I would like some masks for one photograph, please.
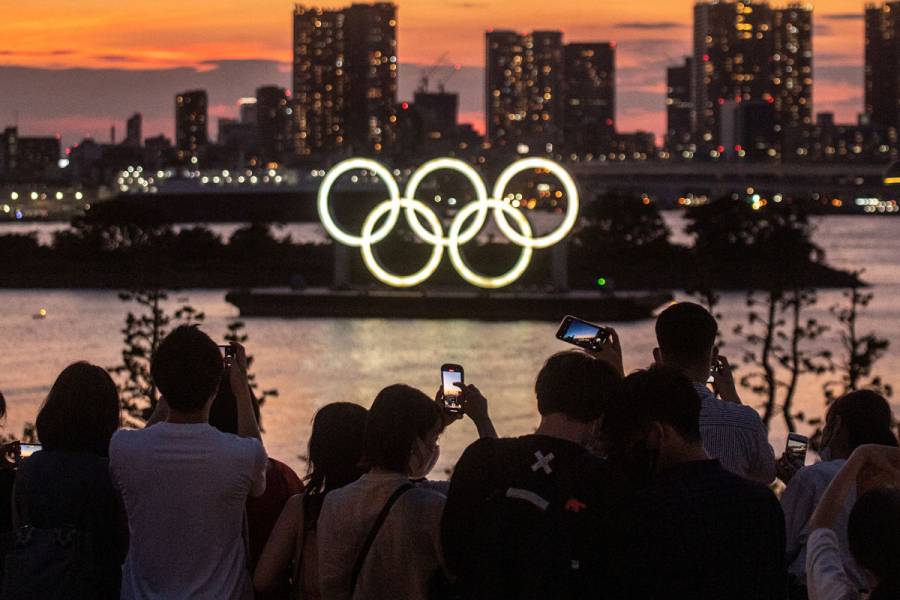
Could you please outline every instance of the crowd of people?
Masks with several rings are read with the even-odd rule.
[[[715,354],[716,321],[704,307],[683,301],[658,315],[652,367],[625,374],[619,336],[589,349],[573,349],[550,356],[536,376],[534,391],[540,421],[535,432],[512,438],[499,438],[489,415],[489,403],[477,386],[460,384],[463,414],[474,422],[479,436],[461,455],[448,482],[427,479],[439,456],[441,434],[463,415],[445,408],[441,391],[434,397],[405,384],[387,385],[367,409],[345,401],[322,406],[313,419],[304,478],[267,455],[260,433],[258,405],[248,381],[245,352],[237,343],[224,359],[217,344],[196,326],[179,326],[159,344],[150,369],[160,400],[143,429],[120,429],[120,403],[115,386],[105,369],[80,361],[59,374],[34,423],[41,448],[26,458],[8,459],[2,476],[3,578],[0,599],[84,598],[163,599],[475,599],[518,598],[899,600],[900,596],[900,452],[889,402],[874,391],[852,391],[829,405],[817,463],[806,466],[787,453],[777,460],[758,412],[742,403],[726,359]],[[786,485],[779,499],[773,491],[776,476]]]

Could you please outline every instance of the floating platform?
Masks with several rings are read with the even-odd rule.
[[[322,288],[310,288],[299,290],[284,288],[263,288],[259,289],[230,291],[225,300],[236,306],[243,317],[434,319],[461,319],[495,321],[516,321],[520,320],[557,321],[569,313],[594,322],[632,321],[650,318],[656,309],[672,300],[672,294],[665,292],[633,292],[619,293],[580,291],[561,292],[467,291],[337,290]]]

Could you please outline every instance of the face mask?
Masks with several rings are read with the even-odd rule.
[[[436,444],[431,452],[422,440],[417,438],[416,442],[417,448],[411,457],[409,467],[409,475],[410,479],[421,479],[427,476],[433,468],[438,460],[440,455],[440,447]]]

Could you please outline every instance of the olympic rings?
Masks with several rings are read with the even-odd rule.
[[[361,248],[363,260],[369,270],[378,280],[395,287],[411,287],[424,282],[438,269],[446,246],[452,264],[463,279],[478,287],[493,289],[504,287],[516,281],[527,269],[534,251],[554,245],[566,237],[577,222],[580,204],[577,186],[569,173],[560,164],[544,158],[533,157],[519,160],[508,166],[500,175],[494,187],[492,197],[488,196],[486,186],[477,171],[459,159],[442,158],[429,161],[418,168],[409,179],[404,196],[400,195],[399,187],[391,172],[377,161],[361,158],[348,159],[337,164],[326,175],[318,191],[317,206],[322,225],[335,240],[346,245]],[[546,170],[560,179],[566,194],[567,208],[562,223],[551,233],[535,238],[527,218],[504,199],[508,184],[517,174],[530,169]],[[375,207],[364,220],[360,237],[352,235],[338,227],[330,212],[330,192],[338,178],[345,173],[357,169],[372,171],[388,188],[388,199]],[[484,276],[470,269],[461,255],[460,246],[474,239],[485,225],[489,211],[493,211],[495,221],[503,234],[513,243],[521,247],[522,251],[514,266],[505,274],[495,277]],[[402,208],[413,233],[434,247],[424,267],[412,275],[398,276],[382,268],[373,253],[373,246],[387,237],[397,222]],[[439,170],[456,171],[468,179],[475,191],[475,200],[462,208],[452,220],[447,237],[444,237],[440,220],[432,209],[414,197],[419,186],[428,175]],[[418,215],[424,216],[428,227],[423,226]],[[386,215],[384,223],[376,228],[378,221]],[[511,226],[507,216],[511,217],[516,227]],[[468,218],[473,222],[464,229]]]

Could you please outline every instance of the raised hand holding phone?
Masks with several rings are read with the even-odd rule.
[[[594,324],[568,314],[562,321],[556,335],[556,338],[579,347],[616,368],[618,372],[624,375],[624,370],[620,340],[615,329]]]

